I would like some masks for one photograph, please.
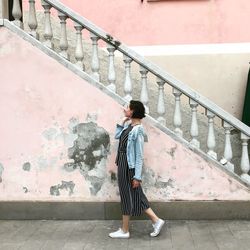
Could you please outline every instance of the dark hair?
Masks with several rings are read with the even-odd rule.
[[[131,117],[132,118],[136,118],[141,119],[145,117],[145,108],[143,104],[139,101],[131,100],[129,106],[131,111],[132,109],[133,113]]]

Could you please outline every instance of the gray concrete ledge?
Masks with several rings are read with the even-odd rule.
[[[36,201],[32,202],[24,201],[14,201],[10,202],[0,202],[0,220],[52,220],[56,219],[61,220],[111,220],[121,219],[120,204],[119,202],[46,202]],[[161,217],[168,220],[230,220],[234,219],[241,220],[246,220],[250,219],[250,201],[172,201],[168,202],[152,202],[151,206],[156,213]],[[146,219],[145,215],[140,217],[135,217],[132,219]]]

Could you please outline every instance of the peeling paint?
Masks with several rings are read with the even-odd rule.
[[[79,119],[75,117],[73,117],[69,120],[69,124],[68,127],[71,132],[73,132],[74,127],[78,124],[79,124]]]
[[[173,180],[171,178],[167,181],[161,181],[159,178],[158,181],[157,180],[155,186],[158,188],[165,188],[169,187],[174,188],[173,184]]]
[[[38,166],[41,168],[49,167],[48,166],[48,162],[46,158],[42,156],[40,156],[37,161]]]
[[[78,134],[78,137],[75,141],[73,147],[69,149],[68,154],[69,158],[74,160],[75,163],[83,162],[84,164],[88,165],[90,169],[93,169],[96,163],[102,159],[100,158],[106,157],[108,152],[109,152],[110,142],[109,134],[102,128],[97,126],[94,122],[87,123],[81,123],[77,125],[74,129],[74,133]],[[96,151],[100,151],[97,155]]]
[[[66,163],[65,165],[64,163],[64,168],[67,172],[71,172],[75,170],[77,168],[77,164],[73,163]]]
[[[70,182],[64,181],[62,181],[62,184],[60,184],[53,186],[50,187],[50,194],[54,196],[59,196],[60,194],[60,190],[64,190],[68,191],[68,195],[74,194],[73,193],[73,192],[75,185],[73,181],[68,181]]]
[[[23,187],[24,193],[28,193],[28,188],[27,187]]]
[[[117,177],[116,173],[112,172],[110,173],[111,177],[110,175],[111,179],[111,182],[116,182],[117,181]]]
[[[64,168],[67,172],[71,172],[75,170],[75,169],[79,169],[81,174],[85,177],[86,180],[90,182],[89,188],[92,195],[96,195],[99,191],[104,183],[106,175],[106,162],[107,156],[110,151],[110,137],[108,133],[104,128],[100,127],[92,121],[84,123],[80,123],[75,126],[72,131],[77,137],[74,141],[73,146],[68,149],[68,157],[74,162],[69,162],[64,164]],[[97,119],[95,115],[93,116],[88,115],[88,120],[95,120]]]
[[[175,156],[174,158],[175,152],[177,148],[177,145],[174,146],[176,147],[171,147],[169,152],[168,152],[174,160]]]
[[[57,131],[55,128],[50,128],[46,130],[42,133],[44,137],[48,140],[52,140],[56,137]]]
[[[2,164],[0,162],[0,184],[2,181],[2,175],[4,168]]]
[[[31,164],[29,162],[25,162],[23,165],[23,170],[26,171],[30,171],[31,167]]]
[[[156,176],[154,171],[150,168],[145,166],[144,165],[142,175],[143,173],[143,189],[144,189],[146,193],[148,189],[149,190],[153,187],[154,187],[160,190],[158,191],[165,196],[169,195],[168,194],[168,189],[171,188],[171,189],[174,188],[174,184],[173,186],[174,181],[170,178],[167,180],[166,181],[161,178],[161,176]]]

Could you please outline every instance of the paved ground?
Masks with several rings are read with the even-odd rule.
[[[219,249],[228,250],[232,249],[239,250],[243,249],[250,250],[250,221],[168,221],[160,236],[156,238],[152,238],[148,235],[151,230],[151,225],[149,221],[131,221],[131,238],[121,240],[108,238],[108,233],[116,229],[119,225],[119,221],[0,221],[0,249],[19,249],[26,250],[30,249],[34,250],[39,249],[61,249],[65,250],[82,249],[86,250],[103,249],[141,249],[145,250],[150,249],[178,250],[182,249],[188,250],[197,249],[208,250]]]

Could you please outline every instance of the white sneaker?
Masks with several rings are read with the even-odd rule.
[[[128,238],[130,237],[130,233],[129,232],[125,233],[120,227],[119,230],[116,231],[109,234],[109,237],[114,238]]]
[[[151,237],[155,237],[159,235],[162,228],[165,223],[166,222],[161,219],[160,219],[154,224],[153,225],[154,231],[151,233],[150,234]]]

